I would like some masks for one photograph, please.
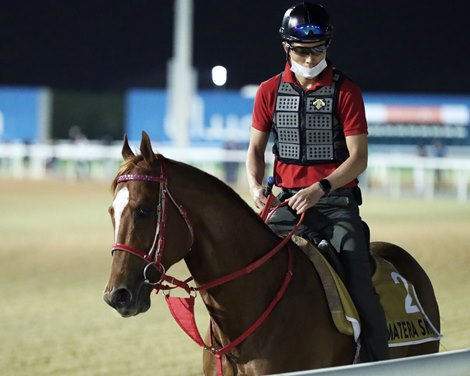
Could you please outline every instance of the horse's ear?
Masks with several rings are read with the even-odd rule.
[[[142,138],[140,146],[140,151],[144,158],[150,165],[154,165],[158,162],[156,157],[152,149],[152,147],[150,139],[148,135],[144,130],[142,133]]]
[[[122,151],[121,153],[124,160],[127,160],[134,157],[135,155],[129,145],[127,135],[126,136],[125,134],[123,144]]]

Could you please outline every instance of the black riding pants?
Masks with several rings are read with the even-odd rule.
[[[324,197],[313,207],[307,210],[303,223],[299,229],[298,234],[312,238],[312,235],[317,234],[328,240],[338,252],[339,259],[342,264],[346,274],[346,284],[360,316],[362,333],[361,338],[362,347],[360,356],[362,362],[389,359],[388,334],[384,311],[371,280],[371,271],[369,259],[369,252],[358,206],[351,189],[344,189],[335,191]],[[270,219],[269,226],[277,233],[283,234],[288,233],[297,222],[299,218],[290,207],[284,206],[277,210]],[[293,195],[294,191],[285,190],[277,198],[282,201]]]

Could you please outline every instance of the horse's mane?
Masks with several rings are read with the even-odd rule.
[[[202,170],[194,166],[182,162],[166,159],[170,163],[175,164],[180,166],[188,171],[188,175],[193,174],[207,180],[214,185],[213,189],[217,192],[227,196],[231,200],[237,202],[238,207],[243,208],[244,212],[245,211],[257,219],[265,225],[265,223],[260,216],[256,214],[252,207],[231,187],[227,184],[218,178],[213,175]]]
[[[235,201],[238,200],[240,206],[260,220],[264,225],[264,221],[256,214],[251,206],[232,188],[224,182],[212,175],[198,168],[185,163],[166,158],[167,163],[173,165],[177,165],[189,171],[188,174],[195,174],[200,176],[214,184],[217,192],[222,192],[227,195],[230,199]],[[120,166],[112,182],[111,187],[112,191],[114,192],[117,186],[117,180],[121,175],[129,173],[136,168],[145,168],[150,169],[150,166],[141,165],[142,163],[146,163],[142,155],[137,155],[124,161]]]
[[[242,206],[244,206],[249,213],[255,214],[253,209],[234,189],[224,182],[218,178],[213,175],[202,170],[198,168],[184,163],[175,161],[170,161],[181,166],[189,170],[187,172],[193,172],[197,175],[199,175],[205,179],[209,180],[211,184],[213,184],[216,191],[224,194],[234,201],[238,200]],[[258,214],[255,216],[259,218]]]

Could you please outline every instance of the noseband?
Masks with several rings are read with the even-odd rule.
[[[129,245],[121,243],[115,243],[112,248],[111,252],[113,255],[115,251],[123,251],[137,256],[147,262],[143,271],[145,283],[154,286],[159,285],[165,277],[166,270],[161,261],[165,245],[165,233],[169,200],[173,203],[181,216],[185,222],[190,234],[191,240],[190,250],[194,240],[194,233],[193,228],[186,211],[183,206],[177,204],[168,187],[168,178],[166,160],[160,153],[157,158],[160,162],[160,176],[140,174],[125,174],[118,177],[117,184],[132,181],[140,181],[160,184],[159,191],[159,200],[157,208],[155,236],[151,248],[146,252]],[[147,276],[147,271],[150,266],[154,267],[161,275],[159,281],[151,282]]]

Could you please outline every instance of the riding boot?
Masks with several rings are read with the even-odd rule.
[[[366,362],[390,359],[388,344],[388,332],[385,315],[383,308],[371,280],[369,262],[367,258],[361,257],[355,252],[343,252],[339,253],[341,261],[348,272],[347,281],[347,287],[358,311],[361,323],[361,341],[360,362]]]
[[[388,333],[384,311],[380,303],[378,295],[374,292],[368,294],[371,298],[367,299],[366,309],[361,309],[359,314],[361,322],[362,331],[361,338],[360,362],[369,362],[373,361],[386,360],[390,358],[388,343]],[[356,296],[355,303],[358,308],[361,305],[356,303],[358,299]],[[375,293],[375,298],[371,297]]]

